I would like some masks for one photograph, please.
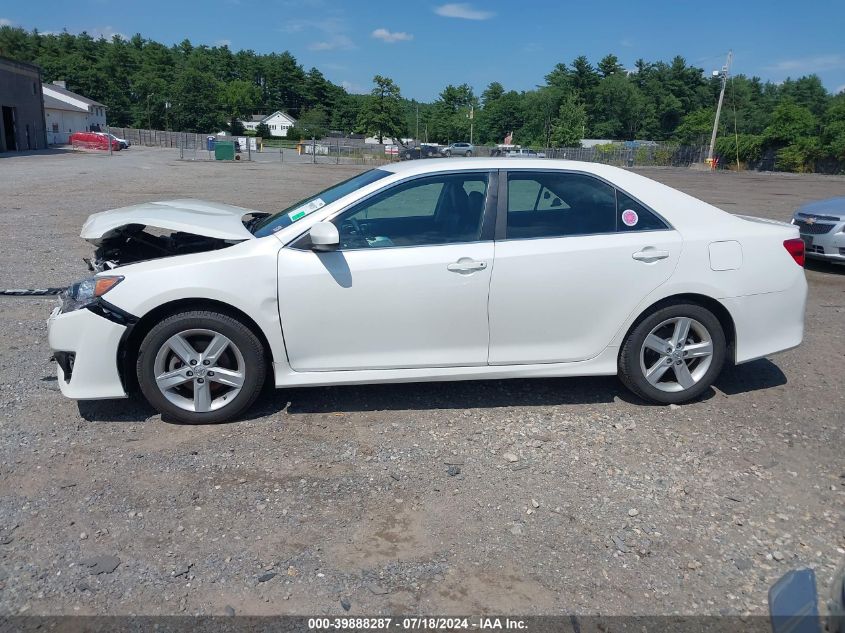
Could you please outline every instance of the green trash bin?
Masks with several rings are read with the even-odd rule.
[[[234,141],[217,141],[214,147],[215,157],[216,160],[235,160],[235,150]]]

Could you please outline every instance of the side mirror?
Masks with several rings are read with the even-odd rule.
[[[309,231],[309,235],[311,242],[312,250],[322,252],[335,251],[339,246],[339,233],[337,228],[333,223],[324,221],[314,224]]]

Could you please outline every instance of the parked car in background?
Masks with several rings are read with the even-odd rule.
[[[807,257],[845,263],[845,197],[838,197],[829,199],[808,203],[797,209],[793,216],[792,223],[798,227],[801,237],[805,243]]]
[[[539,152],[535,150],[526,148],[516,148],[509,150],[502,155],[512,158],[516,157],[517,158],[545,158],[546,156],[544,152]]]
[[[402,148],[400,152],[400,160],[407,160],[425,158],[432,158],[442,156],[441,150],[440,146],[433,144],[422,144],[414,147]]]
[[[475,151],[474,145],[469,143],[462,142],[451,144],[444,149],[443,155],[450,158],[452,155],[470,157],[474,155]]]
[[[122,149],[127,149],[131,144],[128,140],[121,138],[117,137],[113,134],[109,134],[109,135],[112,139],[117,141],[120,145],[121,150]]]
[[[397,162],[357,175],[271,215],[231,205],[187,199],[145,203],[90,215],[80,234],[97,248],[89,264],[98,273],[69,287],[48,320],[47,335],[58,366],[58,385],[63,395],[78,399],[121,398],[139,390],[165,416],[188,423],[220,422],[236,416],[253,403],[268,378],[280,388],[390,382],[614,375],[644,400],[665,404],[686,402],[706,392],[726,363],[744,363],[797,346],[802,341],[807,287],[803,268],[804,246],[797,228],[787,223],[735,215],[635,173],[607,165],[572,161],[473,158],[462,161],[440,160]]]
[[[110,143],[112,151],[119,151],[121,148],[119,141],[102,132],[75,132],[70,135],[69,142],[75,149],[81,148],[85,149],[108,150]]]

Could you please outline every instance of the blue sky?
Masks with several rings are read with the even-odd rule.
[[[233,49],[250,48],[261,53],[290,50],[307,69],[315,65],[331,80],[357,92],[368,90],[374,73],[393,77],[406,97],[432,101],[446,84],[470,83],[479,94],[490,81],[499,80],[509,89],[523,90],[535,87],[558,61],[568,62],[582,53],[594,63],[611,51],[629,68],[637,58],[667,61],[678,54],[708,72],[721,66],[728,49],[735,50],[734,72],[777,81],[816,72],[832,93],[845,89],[845,2],[839,0],[709,2],[681,0],[574,2],[566,0],[478,1],[470,3],[365,0],[40,0],[36,2],[13,2],[0,4],[0,23],[44,30],[131,35],[135,33],[169,44],[185,39],[210,45],[226,43]]]

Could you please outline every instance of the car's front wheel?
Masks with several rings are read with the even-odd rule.
[[[449,150],[447,150],[444,152],[444,156],[448,158],[451,157],[451,151]]]
[[[166,318],[150,330],[141,343],[136,364],[137,377],[141,391],[150,404],[167,417],[189,424],[217,423],[232,419],[252,404],[260,393],[266,373],[266,362],[263,347],[257,336],[246,326],[228,315],[210,311],[188,311]]]
[[[711,312],[700,305],[679,303],[656,310],[638,323],[625,340],[619,356],[618,367],[621,380],[633,392],[644,399],[663,404],[682,403],[696,398],[712,385],[722,368],[726,353],[725,335],[719,319]]]

